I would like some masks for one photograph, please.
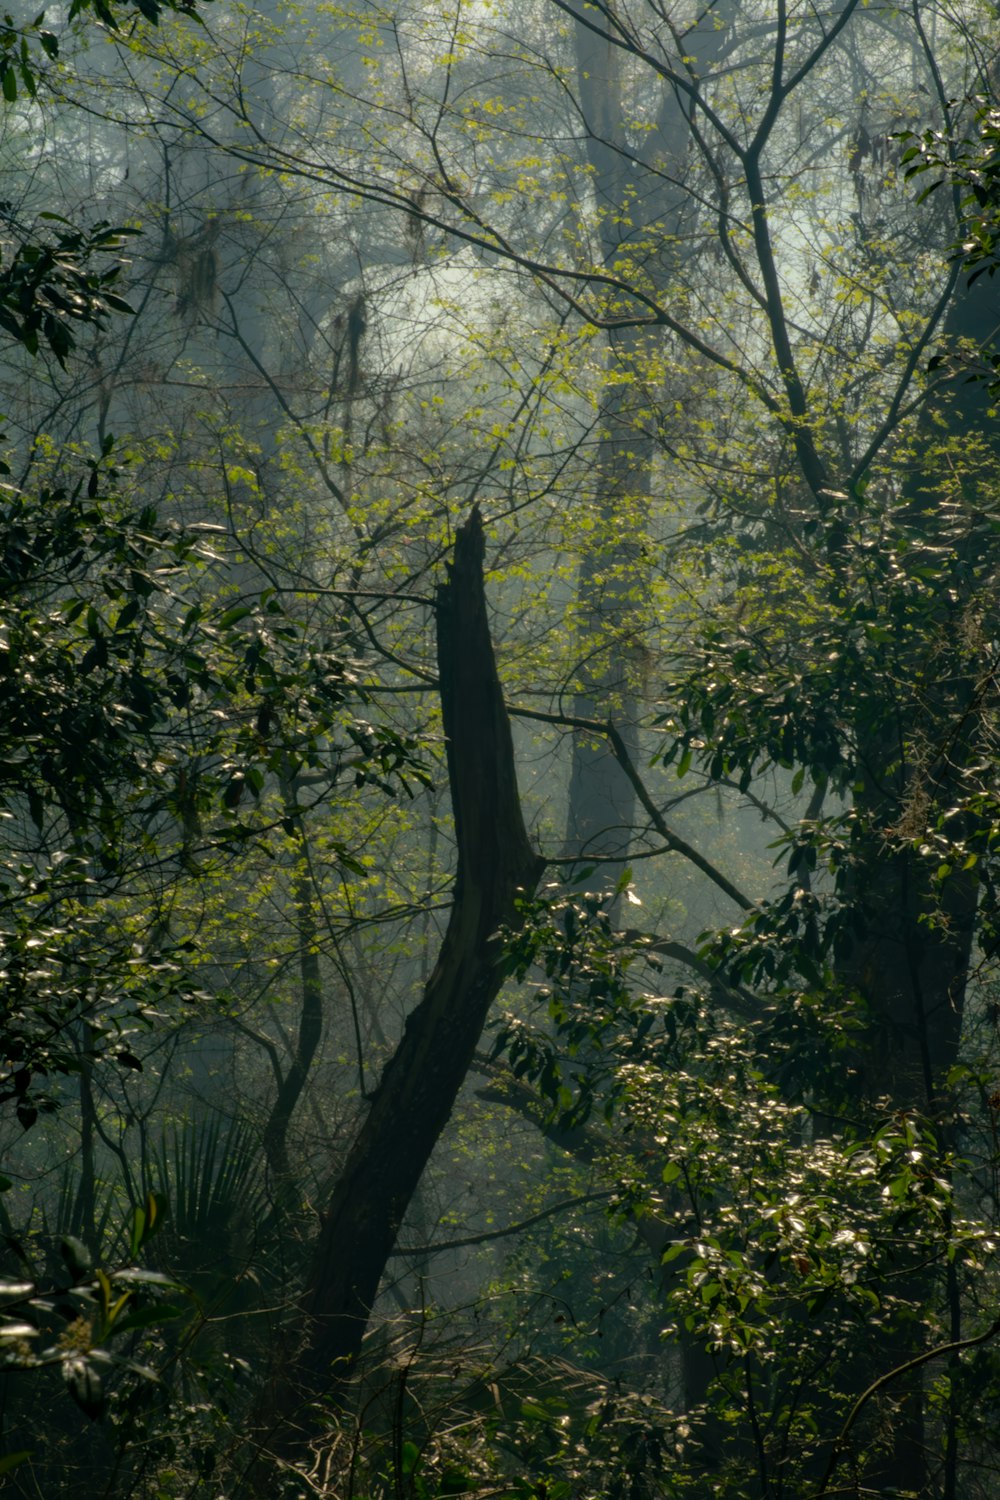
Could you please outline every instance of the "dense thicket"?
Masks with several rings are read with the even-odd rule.
[[[996,592],[997,566],[995,20],[969,8],[543,1],[524,7],[95,4],[0,28],[4,251],[0,287],[7,478],[0,535],[0,896],[5,1388],[0,1472],[22,1494],[624,1497],[991,1496],[997,1487],[998,1327]]]

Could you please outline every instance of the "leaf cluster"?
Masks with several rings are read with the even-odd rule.
[[[76,1406],[93,1422],[105,1412],[109,1380],[126,1376],[142,1382],[157,1382],[155,1371],[134,1356],[135,1335],[142,1337],[168,1323],[195,1314],[197,1305],[189,1290],[171,1276],[135,1263],[168,1214],[166,1199],[152,1191],[133,1209],[128,1227],[129,1260],[123,1266],[96,1266],[91,1250],[74,1235],[62,1235],[59,1245],[60,1268],[42,1282],[34,1273],[30,1257],[19,1241],[7,1235],[7,1247],[22,1264],[23,1277],[0,1279],[0,1369],[9,1374],[56,1368]],[[32,1457],[29,1450],[5,1456],[0,1472],[8,1472]],[[113,1346],[126,1338],[126,1348]]]
[[[428,778],[413,737],[363,720],[355,711],[368,697],[359,670],[329,643],[313,638],[273,591],[236,604],[216,600],[209,585],[225,569],[214,528],[164,526],[149,507],[134,513],[117,499],[110,444],[76,486],[7,491],[0,519],[0,815],[7,854],[0,865],[0,1001],[4,1058],[0,1073],[0,1101],[14,1101],[22,1125],[29,1126],[52,1100],[34,1095],[39,1077],[74,1072],[107,1048],[127,1067],[139,1066],[124,1036],[134,1016],[152,1012],[173,994],[198,993],[187,947],[162,936],[137,947],[130,931],[118,929],[111,900],[129,886],[199,876],[206,858],[222,860],[254,843],[266,850],[269,831],[299,837],[298,797],[320,801],[343,774],[390,792]],[[346,845],[333,838],[327,853],[358,869]],[[89,1029],[81,1052],[78,1022],[86,1018]]]
[[[624,940],[614,921],[617,898],[632,878],[626,871],[615,892],[587,893],[556,888],[521,902],[522,924],[504,936],[508,964],[521,984],[539,970],[545,979],[535,983],[535,1003],[543,1018],[541,1024],[509,1012],[499,1024],[492,1056],[503,1055],[514,1077],[532,1081],[563,1129],[583,1125],[596,1108],[610,1121],[623,1092],[622,1068],[655,1052],[664,1067],[676,1060],[679,1040],[697,1025],[690,1001],[680,992],[671,1001],[637,988],[633,971],[638,966],[660,967],[646,939]]]
[[[62,366],[76,347],[79,328],[103,326],[112,313],[132,313],[131,305],[114,290],[123,268],[120,258],[111,265],[94,266],[94,256],[119,255],[135,229],[101,221],[88,230],[77,227],[58,214],[42,213],[39,220],[61,226],[50,239],[39,237],[37,230],[8,253],[6,264],[0,265],[0,329],[34,356],[44,342]],[[0,221],[11,222],[9,205],[0,205]]]
[[[37,97],[39,84],[44,76],[33,50],[36,43],[47,62],[56,62],[60,49],[58,34],[45,26],[45,12],[41,11],[30,21],[19,22],[7,11],[0,19],[0,91],[6,104],[16,102],[20,85],[31,100]],[[165,13],[175,12],[199,21],[198,0],[71,0],[66,19],[70,23],[89,16],[112,32],[118,32],[139,16],[156,26]],[[211,0],[199,0],[203,5]]]

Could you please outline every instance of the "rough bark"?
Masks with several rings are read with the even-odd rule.
[[[530,847],[520,808],[511,736],[489,634],[482,571],[484,544],[481,519],[476,509],[456,536],[453,563],[437,597],[438,658],[441,698],[458,859],[452,910],[437,964],[374,1093],[325,1212],[307,1287],[299,1302],[303,1335],[269,1394],[269,1411],[260,1415],[261,1441],[287,1456],[296,1447],[296,1428],[308,1433],[312,1403],[345,1403],[378,1287],[405,1214],[468,1071],[488,1013],[505,977],[497,929],[518,923],[518,893],[533,890],[545,864]]]

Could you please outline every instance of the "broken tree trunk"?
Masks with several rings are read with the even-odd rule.
[[[259,1440],[287,1458],[309,1429],[308,1409],[313,1403],[344,1404],[381,1278],[414,1191],[447,1122],[504,975],[498,930],[518,923],[518,893],[533,891],[545,865],[529,845],[520,807],[511,735],[488,628],[482,568],[484,549],[482,521],[477,507],[457,534],[447,581],[439,587],[436,602],[440,691],[457,850],[457,865],[452,908],[437,964],[374,1093],[326,1209],[307,1285],[300,1302],[304,1334],[268,1395],[268,1411],[259,1413]]]

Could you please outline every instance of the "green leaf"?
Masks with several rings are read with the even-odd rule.
[[[22,1340],[37,1337],[39,1331],[34,1325],[22,1321],[15,1323],[6,1323],[0,1324],[0,1340]]]
[[[111,1272],[112,1281],[123,1281],[162,1287],[174,1290],[184,1290],[176,1279],[163,1273],[139,1267],[130,1267],[122,1270]]]
[[[7,1474],[31,1458],[33,1450],[20,1450],[0,1457],[0,1474]]]
[[[82,1356],[63,1361],[62,1371],[64,1380],[74,1401],[91,1420],[95,1420],[102,1414],[104,1405],[104,1394],[102,1381],[98,1373],[89,1360]]]
[[[60,1247],[62,1256],[74,1281],[79,1281],[89,1274],[93,1267],[93,1259],[90,1251],[78,1238],[72,1235],[62,1236]]]
[[[444,1496],[458,1495],[466,1493],[473,1487],[471,1476],[458,1469],[446,1469],[442,1475],[439,1486],[439,1495]],[[551,1486],[550,1493],[554,1495],[555,1486]]]
[[[21,1299],[32,1295],[35,1289],[35,1283],[23,1280],[17,1281],[4,1278],[0,1280],[0,1298],[14,1300]]]
[[[133,1211],[130,1238],[130,1252],[132,1256],[137,1255],[146,1237],[147,1231],[147,1212],[142,1206],[136,1206]]]
[[[123,631],[132,624],[139,614],[140,604],[137,599],[132,599],[121,610],[115,622],[115,630],[119,632]]]
[[[252,607],[244,604],[233,607],[223,613],[218,622],[220,628],[227,629],[251,615],[253,611]]]
[[[139,1328],[152,1327],[184,1316],[186,1309],[175,1304],[160,1303],[132,1311],[114,1324],[114,1333],[121,1334]]]

